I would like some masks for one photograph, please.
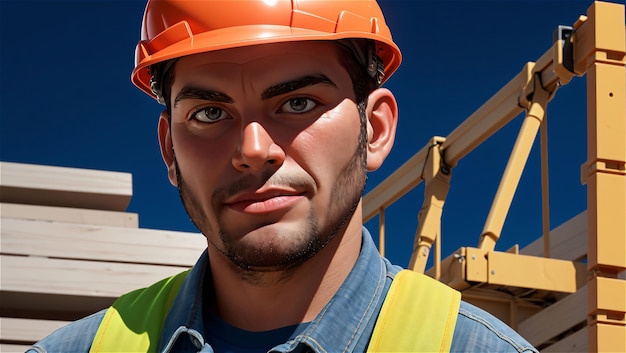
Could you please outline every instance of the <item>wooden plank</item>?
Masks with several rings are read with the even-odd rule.
[[[587,286],[584,286],[575,293],[570,295],[546,308],[540,312],[520,323],[517,331],[532,344],[538,346],[563,333],[587,319],[586,312],[588,293]]]
[[[26,350],[30,348],[30,345],[26,345],[6,344],[0,343],[0,352],[5,353],[22,353],[26,351]]]
[[[162,279],[178,273],[186,269],[185,267],[114,263],[94,261],[70,260],[4,255],[0,255],[1,273],[2,273],[0,290],[10,292],[54,294],[73,296],[102,297],[110,297],[114,298],[132,290],[150,285]]]
[[[0,294],[2,298],[2,303],[0,306],[0,316],[5,317],[14,317],[33,318],[54,320],[73,321],[82,318],[109,307],[117,297],[103,297],[56,294],[48,293],[31,293],[1,290]]]
[[[4,341],[19,342],[30,344],[37,342],[59,328],[70,323],[65,321],[13,318],[2,317],[0,320],[0,326],[3,330],[0,330],[0,340]]]
[[[31,220],[56,221],[61,222],[119,227],[125,227],[138,228],[138,215],[133,213],[84,209],[64,207],[55,207],[47,206],[0,203],[0,214],[2,218],[7,218]]]
[[[545,348],[540,351],[543,353],[557,353],[568,352],[572,353],[577,352],[588,352],[588,330],[586,326],[572,334]]]
[[[1,240],[1,253],[5,254],[52,257],[58,258],[137,263],[191,267],[196,261],[200,254],[206,247],[206,240],[202,234],[134,228],[121,228],[63,223],[13,219],[2,219]]]
[[[0,162],[0,202],[12,203],[70,207],[119,211],[125,211],[132,195],[132,175],[127,173],[48,166],[4,162]]]
[[[580,260],[587,256],[587,212],[584,211],[551,231],[550,238],[550,258],[569,260]],[[521,250],[520,254],[543,257],[543,238],[540,237]]]

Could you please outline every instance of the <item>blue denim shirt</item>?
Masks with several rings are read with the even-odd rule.
[[[402,268],[390,264],[388,260],[380,256],[368,232],[364,227],[362,249],[354,268],[335,295],[314,320],[294,339],[277,345],[271,352],[314,352],[318,353],[335,352],[365,352],[367,348],[376,319],[392,280]],[[214,352],[212,347],[206,342],[202,334],[205,330],[202,319],[203,307],[203,285],[209,260],[206,251],[200,258],[185,281],[165,321],[157,352]],[[463,301],[460,307],[451,348],[452,352],[537,352],[530,344],[509,327],[488,313]],[[64,352],[87,353],[105,311],[103,310],[60,329],[33,346],[28,352]]]

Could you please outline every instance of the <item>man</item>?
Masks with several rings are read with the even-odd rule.
[[[440,320],[438,311],[446,315],[448,308],[427,302],[420,305],[417,291],[406,306],[389,310],[381,309],[397,291],[401,271],[378,254],[367,230],[362,227],[361,200],[367,172],[379,168],[393,145],[398,112],[394,95],[380,85],[397,69],[401,57],[375,1],[195,1],[155,0],[149,2],[145,11],[142,39],[137,48],[133,83],[166,106],[157,123],[160,146],[171,183],[177,187],[190,218],[207,239],[207,250],[191,271],[122,297],[110,308],[62,328],[34,346],[31,352],[104,352],[108,351],[203,352],[363,352],[367,350],[408,350],[393,343],[408,338],[454,351],[522,352],[536,350],[512,330],[483,311],[463,302],[451,306],[451,321]],[[416,313],[417,326],[397,320],[402,311]],[[444,338],[429,335],[430,327],[443,324]],[[436,290],[431,282],[420,282],[419,287]],[[456,293],[446,288],[443,293],[455,299]],[[400,323],[400,327],[385,326],[383,321]]]

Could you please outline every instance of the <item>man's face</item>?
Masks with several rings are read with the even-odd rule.
[[[364,147],[359,141],[360,122],[350,78],[338,59],[338,48],[329,43],[296,42],[232,49],[181,58],[175,65],[175,77],[171,92],[172,103],[170,133],[173,150],[169,165],[171,182],[178,184],[184,205],[193,222],[207,238],[209,243],[238,266],[247,270],[265,271],[282,270],[298,265],[317,253],[353,216],[365,184]]]

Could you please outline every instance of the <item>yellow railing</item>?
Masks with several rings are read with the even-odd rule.
[[[626,50],[624,5],[596,2],[571,27],[559,27],[559,36],[550,49],[535,62],[528,63],[516,76],[446,137],[434,137],[428,144],[364,197],[364,223],[379,215],[380,250],[384,253],[385,209],[422,182],[425,181],[423,205],[419,213],[410,268],[424,273],[431,248],[435,242],[434,264],[431,275],[461,290],[483,284],[520,287],[567,293],[574,293],[586,284],[588,293],[588,351],[626,351],[626,281],[619,278],[626,268]],[[550,258],[550,227],[549,223],[546,108],[559,87],[568,83],[573,77],[587,75],[588,158],[581,170],[582,183],[587,184],[588,251],[586,264]],[[479,248],[461,248],[442,263],[439,249],[441,217],[450,182],[451,170],[465,156],[525,110],[526,114],[479,240]],[[503,253],[494,251],[521,175],[538,131],[541,147],[543,257],[523,256],[514,251]],[[532,269],[558,274],[557,278],[540,278],[532,275]],[[511,271],[498,271],[498,276],[493,269],[496,264]]]

